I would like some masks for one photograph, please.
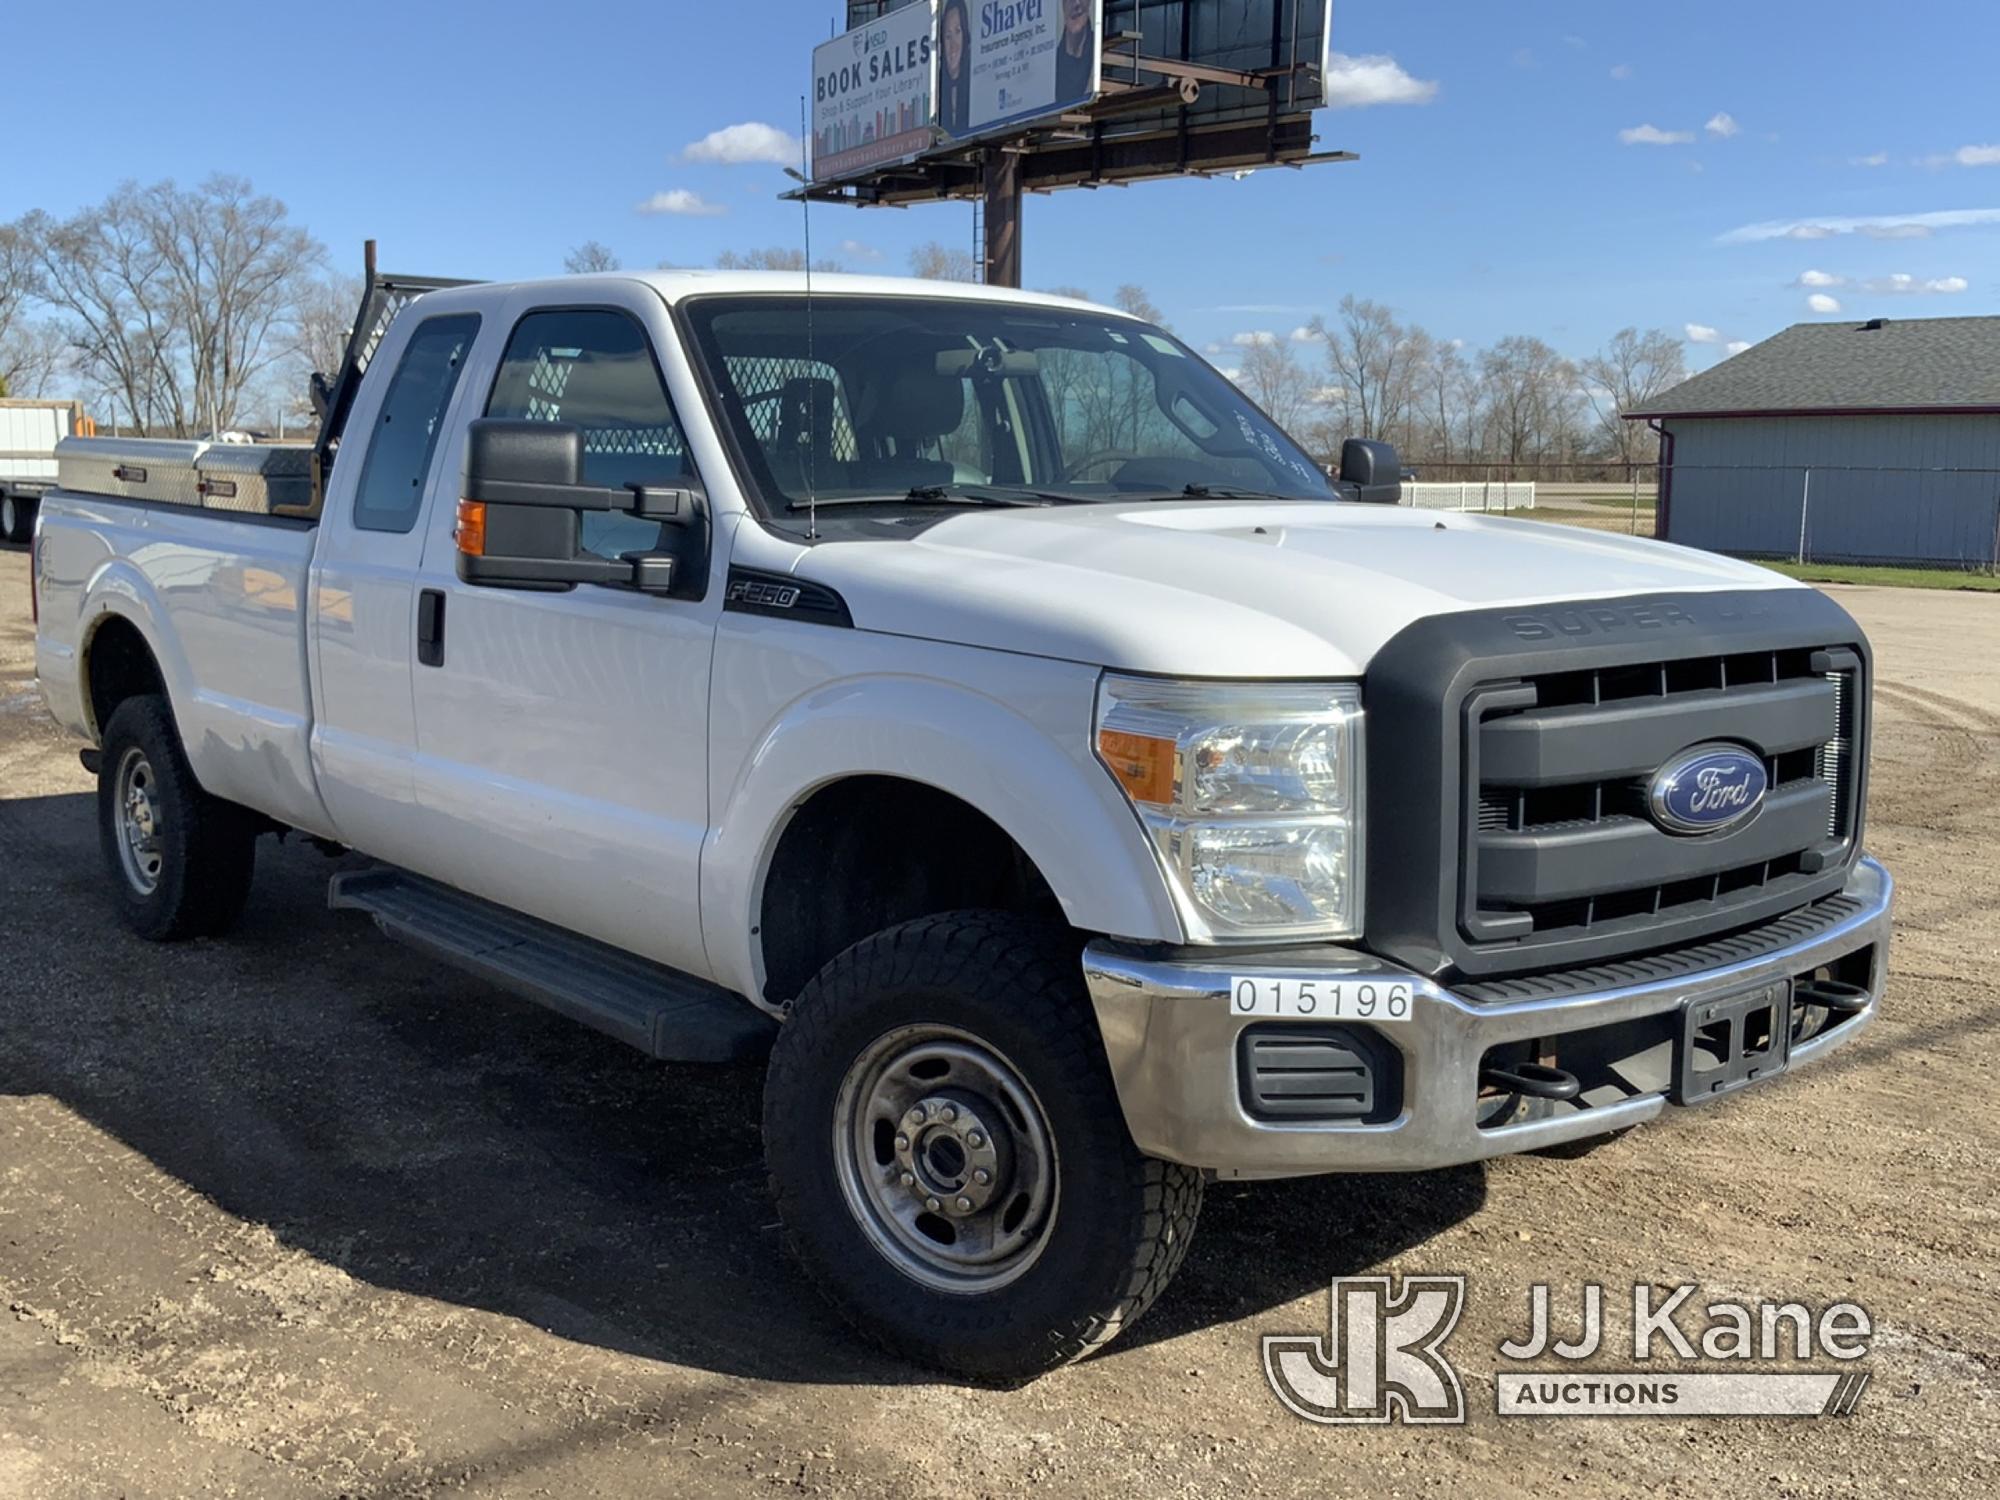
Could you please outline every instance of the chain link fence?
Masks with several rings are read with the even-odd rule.
[[[1509,481],[1534,483],[1534,519],[1639,536],[1660,536],[1677,543],[1749,558],[1825,564],[1917,568],[2000,576],[2000,468],[1967,466],[1870,466],[1829,464],[1707,465],[1681,462],[1662,475],[1658,464],[1419,464],[1418,473],[1426,485],[1444,482],[1498,494]]]

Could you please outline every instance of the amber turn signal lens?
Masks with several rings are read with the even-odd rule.
[[[486,508],[483,502],[460,499],[457,505],[454,535],[458,552],[470,556],[484,556],[486,546]]]
[[[1174,766],[1176,743],[1173,739],[1102,729],[1098,736],[1099,755],[1130,796],[1137,802],[1163,806],[1172,803],[1174,790]]]

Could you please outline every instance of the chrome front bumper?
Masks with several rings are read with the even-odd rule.
[[[1487,1049],[1674,1011],[1693,1000],[1715,999],[1799,975],[1874,946],[1866,1009],[1790,1050],[1790,1068],[1808,1064],[1860,1033],[1879,1007],[1890,935],[1893,883],[1883,865],[1864,857],[1843,890],[1860,908],[1808,940],[1747,960],[1659,982],[1510,1003],[1475,1003],[1356,950],[1315,950],[1296,966],[1274,965],[1269,954],[1233,965],[1225,949],[1198,962],[1149,958],[1104,939],[1088,945],[1084,959],[1086,978],[1128,1126],[1139,1147],[1150,1154],[1234,1177],[1276,1177],[1336,1171],[1420,1170],[1559,1144],[1649,1121],[1668,1107],[1665,1091],[1645,1093],[1545,1117],[1482,1129],[1478,1122],[1479,1068]],[[1413,1014],[1407,1023],[1376,1028],[1375,1034],[1401,1054],[1401,1111],[1382,1123],[1271,1121],[1252,1117],[1241,1100],[1237,1059],[1239,1034],[1252,1022],[1231,1011],[1230,979],[1246,975],[1333,979],[1345,974],[1406,980],[1413,990]]]

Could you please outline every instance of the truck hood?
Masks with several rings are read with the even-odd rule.
[[[1358,676],[1381,645],[1418,618],[1466,610],[1658,593],[1800,587],[1756,565],[1652,541],[1507,518],[1333,502],[1196,501],[1064,506],[967,512],[938,522],[908,540],[822,543],[800,556],[794,574],[839,591],[859,628],[1160,674],[1222,678]]]

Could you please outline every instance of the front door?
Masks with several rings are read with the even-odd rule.
[[[440,516],[429,529],[419,589],[435,596],[432,636],[413,669],[417,729],[416,788],[437,874],[478,895],[679,968],[702,970],[697,867],[707,824],[706,721],[710,663],[721,591],[712,581],[701,600],[670,599],[591,584],[556,593],[470,586],[458,581],[449,524]],[[573,424],[583,430],[588,484],[687,487],[700,483],[661,373],[648,318],[670,339],[663,303],[636,284],[626,305],[524,310],[511,327],[483,415]],[[608,558],[655,546],[659,523],[604,512],[584,518],[583,544]]]

